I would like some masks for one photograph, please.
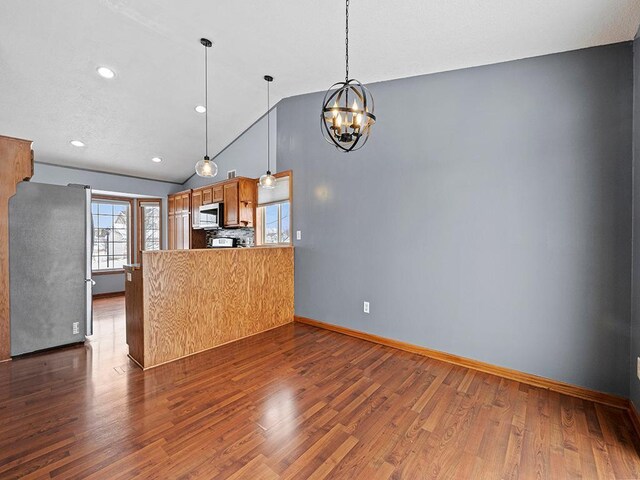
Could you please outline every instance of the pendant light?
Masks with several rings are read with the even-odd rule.
[[[204,58],[205,70],[205,155],[202,160],[198,161],[195,166],[195,170],[198,176],[203,177],[215,177],[218,170],[217,164],[209,158],[208,153],[208,48],[212,47],[212,42],[205,38],[201,38],[200,43],[204,46],[205,54]]]
[[[349,78],[349,7],[350,1],[346,0],[345,23],[345,81],[336,83],[329,88],[324,97],[322,111],[320,118],[321,122],[321,128],[324,138],[342,152],[347,153],[361,148],[367,142],[372,126],[376,120],[374,113],[374,100],[368,89],[357,80]]]
[[[268,167],[266,173],[260,177],[259,182],[260,187],[264,189],[271,189],[275,188],[276,184],[276,178],[271,174],[270,167],[270,90],[270,84],[273,80],[273,77],[265,74],[264,79],[267,83],[267,153]]]

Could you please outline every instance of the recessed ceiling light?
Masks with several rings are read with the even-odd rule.
[[[115,77],[115,72],[109,68],[107,67],[102,66],[97,68],[97,73],[102,77],[107,79],[111,79]]]
[[[74,140],[70,141],[70,144],[75,147],[84,147],[85,145],[86,144],[81,141],[77,140]]]
[[[158,157],[153,157],[151,160],[156,163],[158,163],[162,162],[162,158]]]
[[[195,111],[199,113],[205,113],[206,111],[206,107],[201,105],[199,105],[195,107]]]

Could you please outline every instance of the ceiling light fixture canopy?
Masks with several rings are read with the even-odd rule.
[[[357,80],[349,78],[349,10],[350,0],[346,0],[345,21],[345,81],[336,83],[329,88],[324,97],[321,118],[321,128],[324,138],[342,152],[347,153],[361,148],[367,142],[372,126],[376,120],[374,113],[374,100],[368,89]]]
[[[71,140],[69,143],[73,146],[78,148],[86,146],[85,145],[85,143],[79,140]]]
[[[200,43],[204,46],[205,54],[204,58],[205,68],[205,116],[205,155],[202,160],[198,161],[195,166],[195,170],[198,176],[205,177],[215,177],[218,171],[217,164],[211,160],[208,155],[208,49],[212,46],[212,42],[205,38],[201,38]]]
[[[264,189],[271,189],[275,188],[276,184],[276,178],[271,174],[270,167],[270,87],[269,89],[270,84],[273,80],[273,76],[266,75],[262,78],[267,82],[267,153],[268,167],[266,173],[260,177],[259,182],[260,187]]]

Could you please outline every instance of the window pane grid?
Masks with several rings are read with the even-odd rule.
[[[141,250],[160,250],[160,205],[158,204],[153,205],[147,204],[142,204],[140,212],[141,216],[142,240]]]
[[[102,200],[94,200],[92,204],[93,224],[93,237],[92,270],[105,270],[122,269],[129,260],[129,205],[117,202]]]
[[[262,244],[288,244],[291,242],[290,231],[290,204],[288,200],[284,202],[275,203],[259,207],[260,211],[260,217],[262,225]]]

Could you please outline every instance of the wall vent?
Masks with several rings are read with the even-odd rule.
[[[236,177],[236,171],[235,169],[227,172],[227,179],[232,179]]]

